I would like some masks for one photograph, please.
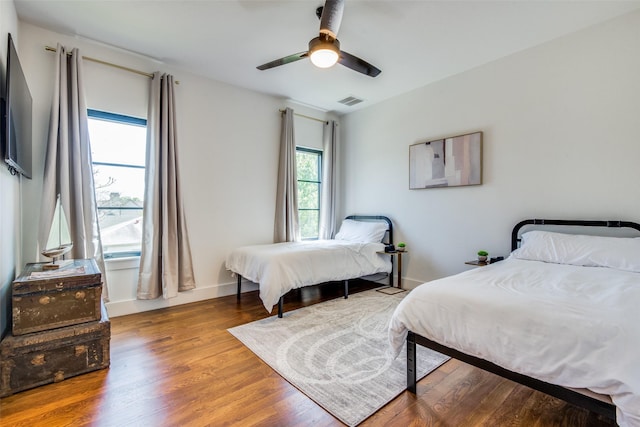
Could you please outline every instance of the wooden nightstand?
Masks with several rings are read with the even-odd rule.
[[[494,264],[496,263],[504,260],[504,257],[500,256],[499,257],[491,258],[487,261],[472,260],[468,261],[465,262],[466,265],[469,265],[481,267],[486,266],[490,264]]]
[[[469,261],[466,261],[465,263],[466,265],[479,266],[483,266],[490,265],[488,264],[490,263],[477,260],[473,260]]]
[[[402,255],[408,253],[408,251],[404,250],[406,251],[395,251],[391,252],[379,251],[377,253],[391,256],[391,261],[393,264],[394,256],[396,255],[398,256],[397,263],[397,287],[398,289],[402,289],[401,283],[402,279]]]

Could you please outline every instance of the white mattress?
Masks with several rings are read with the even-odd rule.
[[[409,330],[447,346],[494,363],[510,370],[565,387],[586,388],[600,394],[610,395],[617,408],[617,421],[620,426],[640,426],[640,274],[600,267],[583,267],[513,259],[424,284],[413,290],[398,306],[390,322],[389,339],[394,351],[398,355]]]
[[[318,240],[316,241],[291,242],[240,247],[231,252],[226,261],[226,268],[260,285],[260,296],[266,309],[271,312],[280,297],[292,289],[330,281],[346,280],[378,273],[391,273],[391,256],[375,253],[384,250],[383,243],[356,243],[340,240]]]

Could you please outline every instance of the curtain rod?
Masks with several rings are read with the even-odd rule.
[[[147,77],[153,79],[153,73],[150,73],[123,66],[109,62],[94,58],[85,56],[81,56],[85,60],[116,68],[127,71]],[[57,48],[51,47],[46,45],[44,50],[52,52],[57,52]],[[179,84],[179,81],[175,81],[176,84]],[[67,54],[70,55],[70,53]]]
[[[328,123],[328,121],[305,115],[297,113],[294,113],[294,115],[316,121],[324,123]],[[286,111],[281,109],[279,111],[280,113],[284,113]]]
[[[97,59],[92,57],[82,56],[83,59],[94,62],[113,67],[131,72],[151,78],[153,78],[153,74],[134,69],[116,64]],[[45,50],[53,52],[57,52],[57,48],[52,47],[48,46],[45,46]]]

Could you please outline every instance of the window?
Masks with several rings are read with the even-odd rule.
[[[93,110],[88,110],[89,126],[95,188],[98,210],[98,219],[105,258],[110,258],[140,255],[142,231],[142,217],[145,181],[146,129],[146,120],[138,118]]]
[[[300,230],[302,239],[317,239],[319,235],[320,201],[322,161],[322,152],[318,150],[297,147],[296,157],[297,165],[298,202],[299,220]]]

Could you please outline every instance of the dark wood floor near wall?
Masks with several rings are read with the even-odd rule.
[[[267,317],[256,291],[244,294],[240,303],[232,296],[112,319],[111,366],[108,370],[98,371],[0,399],[0,425],[5,426],[177,426],[223,426],[227,425],[258,426],[341,426],[340,422],[283,379],[225,330],[230,327]],[[404,392],[361,425],[366,426],[609,426],[614,424],[578,408],[452,359],[418,383],[418,396]],[[338,283],[305,289],[285,298],[285,311],[340,296],[343,286]],[[353,292],[369,289],[372,284],[361,282],[350,285]]]

